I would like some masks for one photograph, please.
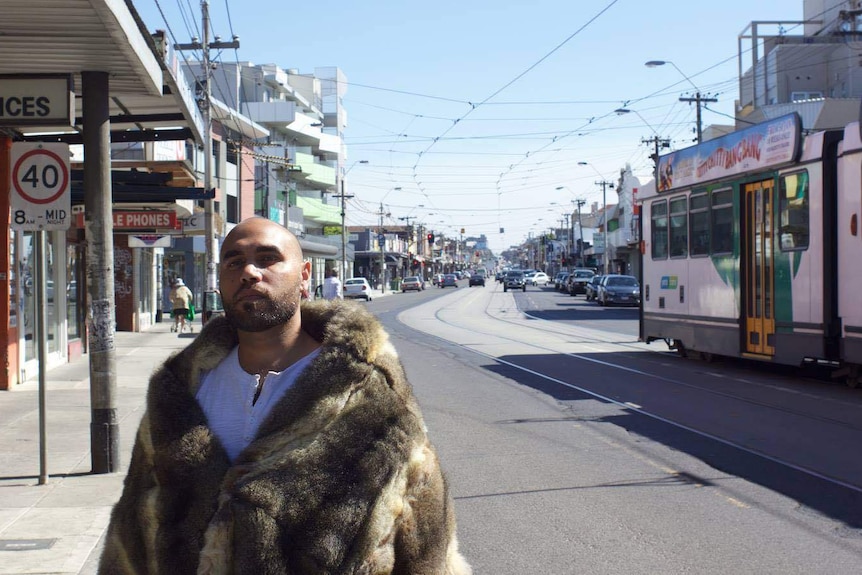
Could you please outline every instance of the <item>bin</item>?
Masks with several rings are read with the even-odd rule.
[[[396,291],[400,291],[401,280],[399,279],[392,279],[390,282],[390,290],[394,292]]]

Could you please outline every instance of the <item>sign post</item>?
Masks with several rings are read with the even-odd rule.
[[[46,382],[47,356],[47,336],[46,299],[47,271],[45,254],[46,244],[46,230],[68,229],[70,224],[71,206],[69,167],[69,148],[67,144],[14,143],[12,147],[10,164],[11,192],[11,229],[18,231],[34,231],[35,259],[34,266],[36,295],[35,318],[37,354],[39,366],[39,388],[40,484],[45,485],[48,479],[47,466]]]

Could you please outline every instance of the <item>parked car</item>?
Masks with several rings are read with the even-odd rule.
[[[401,292],[412,291],[420,291],[424,290],[424,281],[420,277],[416,276],[410,276],[403,279],[401,283]]]
[[[348,298],[363,299],[366,301],[372,301],[372,292],[371,287],[366,278],[358,277],[346,279],[343,285],[343,297]]]
[[[458,287],[457,283],[458,277],[454,274],[444,274],[442,280],[439,284],[439,288],[452,287]]]
[[[585,293],[587,301],[597,301],[598,290],[601,280],[605,277],[602,275],[597,275],[599,274],[593,276],[585,286]]]
[[[469,283],[469,287],[475,286],[485,286],[485,278],[484,274],[479,273],[475,273],[470,276]]]
[[[534,287],[539,285],[546,286],[551,281],[550,277],[544,272],[537,272],[531,277],[530,282]]]
[[[564,291],[567,285],[566,283],[570,272],[565,271],[559,273],[555,279],[555,289],[559,291]]]
[[[575,269],[569,274],[567,282],[568,288],[568,293],[571,295],[586,294],[586,286],[589,281],[595,274],[591,269]]]
[[[520,270],[511,270],[507,272],[503,282],[504,292],[508,291],[510,289],[519,289],[526,292],[526,284],[524,272]]]
[[[610,274],[606,275],[599,287],[598,299],[599,305],[609,305],[614,304],[640,306],[640,286],[636,277],[628,275]]]

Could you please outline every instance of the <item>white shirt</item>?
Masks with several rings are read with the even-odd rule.
[[[342,285],[338,277],[332,276],[325,278],[323,285],[323,298],[328,300],[337,299],[343,299],[342,292]]]
[[[235,461],[238,456],[254,439],[260,426],[274,407],[303,371],[319,353],[320,347],[281,372],[268,372],[258,398],[254,403],[260,377],[256,374],[250,374],[243,370],[238,361],[238,347],[235,347],[229,355],[214,369],[203,375],[196,397],[208,420],[209,426],[225,448],[231,462]]]

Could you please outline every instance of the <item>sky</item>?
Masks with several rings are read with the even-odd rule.
[[[270,64],[312,75],[317,67],[338,66],[348,78],[348,88],[343,103],[349,120],[344,136],[347,147],[347,225],[377,225],[383,212],[384,223],[421,225],[441,236],[485,237],[495,254],[558,226],[584,200],[583,214],[603,203],[601,181],[615,181],[627,165],[643,184],[651,178],[653,145],[643,141],[657,137],[670,140],[670,151],[694,144],[697,106],[679,100],[697,93],[718,101],[704,106],[702,124],[731,124],[738,92],[738,38],[753,21],[781,21],[786,34],[802,34],[803,0],[725,0],[716,4],[683,0],[536,0],[527,3],[508,0],[440,0],[420,3],[409,0],[337,0],[309,5],[270,0],[211,0],[209,7],[212,34],[226,40],[239,35],[240,48],[212,55],[213,59]],[[201,0],[133,0],[133,4],[150,30],[165,29],[173,42],[189,42],[201,25]],[[650,59],[668,62],[658,67],[644,66]],[[607,204],[616,204],[615,194],[608,191]],[[743,56],[749,58],[750,43],[743,43]]]

